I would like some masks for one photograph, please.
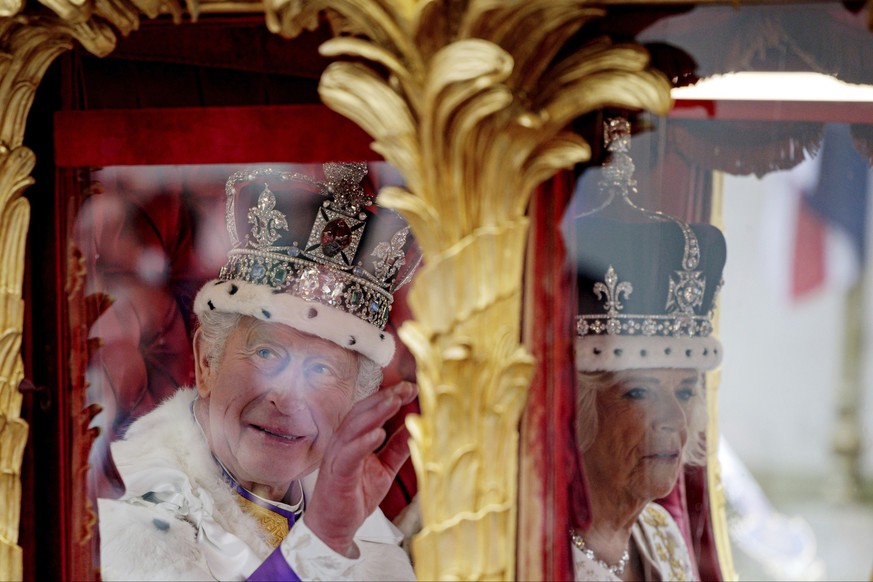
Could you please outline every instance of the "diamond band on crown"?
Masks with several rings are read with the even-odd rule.
[[[219,273],[219,280],[240,280],[273,287],[275,292],[286,292],[304,299],[338,308],[380,328],[385,328],[393,299],[389,292],[360,277],[315,266],[309,261],[286,256],[276,253],[255,253],[244,251],[231,251],[228,262]]]
[[[708,337],[714,329],[708,316],[690,315],[632,315],[620,314],[613,317],[594,315],[578,315],[576,321],[576,336],[583,337],[589,335],[620,335]]]

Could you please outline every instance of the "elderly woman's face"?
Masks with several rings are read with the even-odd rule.
[[[318,467],[330,438],[353,404],[357,371],[357,358],[353,353],[330,342],[280,324],[245,318],[229,335],[217,371],[205,363],[202,354],[198,354],[198,390],[207,410],[204,430],[213,453],[244,486],[254,490],[264,485],[278,500],[294,479],[304,476]]]
[[[583,455],[586,474],[592,487],[604,493],[627,496],[645,502],[667,495],[676,483],[681,466],[683,450],[688,438],[688,421],[693,410],[693,400],[700,397],[699,372],[692,370],[642,369],[615,373],[615,383],[597,393],[596,402],[599,427],[594,443]]]

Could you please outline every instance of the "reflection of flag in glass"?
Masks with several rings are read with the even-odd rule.
[[[798,299],[830,282],[844,288],[854,283],[864,263],[866,243],[865,228],[868,168],[867,163],[854,148],[848,124],[826,124],[817,181],[811,191],[801,198],[795,243],[792,296]]]
[[[854,148],[848,124],[826,124],[821,151],[813,163],[816,169],[803,184],[797,184],[803,194],[795,192],[796,207],[793,234],[788,295],[796,301],[818,290],[825,288],[847,289],[857,278],[865,261],[868,168],[867,163]]]

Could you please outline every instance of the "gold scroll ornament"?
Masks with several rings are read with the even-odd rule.
[[[33,181],[30,175],[35,162],[34,154],[22,144],[26,116],[38,84],[51,60],[72,45],[49,30],[32,25],[23,19],[0,19],[0,117],[0,236],[0,501],[0,580],[22,579],[22,551],[18,544],[21,497],[21,466],[29,428],[21,416],[22,395],[18,388],[25,374],[20,352],[24,312],[22,293],[26,237],[30,214],[29,202],[20,195]],[[3,7],[9,10],[17,10],[14,4]]]

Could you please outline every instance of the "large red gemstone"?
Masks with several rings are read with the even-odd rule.
[[[329,257],[333,257],[351,244],[352,233],[350,228],[343,218],[333,220],[326,224],[321,233],[321,245],[323,254]]]

